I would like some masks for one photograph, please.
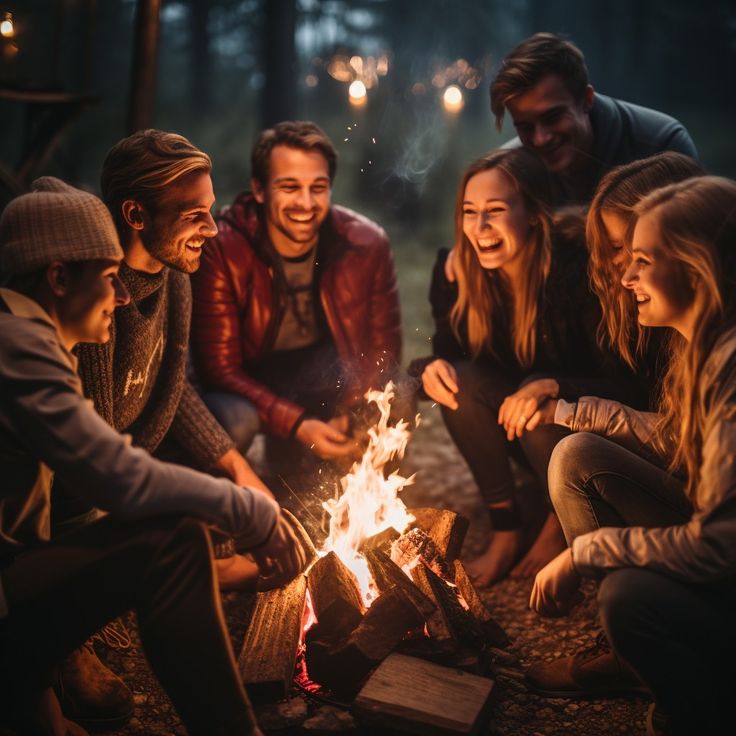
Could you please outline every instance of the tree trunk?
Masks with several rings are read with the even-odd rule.
[[[262,117],[263,127],[269,127],[279,121],[293,119],[297,108],[296,59],[295,37],[296,17],[296,0],[266,0],[264,7],[265,14],[264,21],[265,25],[262,46],[262,65],[265,77],[262,93]]]
[[[189,44],[190,84],[189,101],[191,113],[195,115],[210,109],[212,99],[211,86],[213,82],[212,77],[212,57],[210,49],[209,18],[210,0],[189,0]]]
[[[152,127],[154,115],[157,57],[160,20],[159,19],[161,0],[138,0],[136,9],[134,49],[129,102],[129,112],[128,133]]]

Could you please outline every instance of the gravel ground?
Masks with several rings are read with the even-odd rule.
[[[540,658],[549,661],[573,652],[592,643],[597,633],[594,591],[588,587],[585,600],[570,617],[558,620],[545,620],[530,611],[527,603],[532,580],[515,581],[508,579],[479,592],[498,621],[513,639],[494,688],[492,712],[487,734],[495,736],[594,736],[598,734],[620,734],[643,735],[647,701],[643,699],[578,701],[541,698],[527,691],[522,680],[523,668]],[[445,430],[438,408],[424,404],[421,408],[423,420],[413,437],[404,466],[406,472],[417,472],[416,483],[403,492],[406,506],[440,506],[451,508],[472,521],[462,556],[469,559],[481,549],[487,538],[489,529],[470,474]],[[125,728],[115,732],[119,736],[134,736],[185,733],[171,705],[148,668],[138,640],[133,614],[123,618],[131,634],[131,645],[126,649],[112,649],[103,644],[98,645],[99,654],[123,677],[134,692],[137,706],[135,718]],[[344,711],[314,702],[306,703],[298,695],[286,704],[263,711],[260,718],[264,728],[285,734],[326,733],[383,733],[374,727],[361,727]],[[254,597],[242,594],[227,594],[223,601],[235,650],[239,651]],[[302,725],[288,725],[290,719]]]

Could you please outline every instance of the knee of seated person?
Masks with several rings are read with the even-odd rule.
[[[472,408],[478,400],[482,399],[484,403],[492,405],[499,408],[506,396],[514,392],[510,384],[500,376],[496,376],[492,370],[473,361],[460,361],[454,365],[457,376],[457,381],[459,392],[456,397],[462,409],[463,404]]]
[[[559,501],[563,501],[570,488],[575,486],[585,473],[584,463],[591,445],[595,443],[596,436],[585,432],[580,432],[563,437],[556,445],[551,455],[548,468],[548,484],[550,497],[555,504]]]

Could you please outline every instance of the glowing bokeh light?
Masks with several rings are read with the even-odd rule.
[[[367,92],[365,84],[360,80],[355,80],[350,85],[348,90],[350,102],[354,105],[359,106],[364,104],[367,100]]]
[[[463,94],[460,88],[455,85],[450,85],[444,91],[442,99],[445,110],[449,112],[457,112],[462,109],[464,102]]]
[[[8,13],[0,24],[0,35],[7,38],[13,38],[15,31],[14,26],[11,14]]]

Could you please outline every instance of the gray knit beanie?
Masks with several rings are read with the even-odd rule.
[[[98,197],[73,187],[54,177],[43,177],[33,181],[33,192],[17,197],[9,203],[0,218],[0,271],[5,278],[18,274],[28,273],[44,267],[55,261],[67,262],[100,259],[122,260],[123,253],[112,218],[106,206]]]

